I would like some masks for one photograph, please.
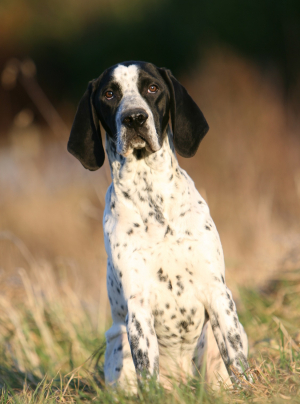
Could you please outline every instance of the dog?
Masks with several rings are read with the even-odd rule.
[[[225,270],[223,252],[218,233],[205,201],[200,195],[191,179],[178,163],[175,152],[186,158],[192,157],[209,128],[203,114],[186,90],[172,74],[170,70],[145,62],[130,61],[115,65],[102,73],[99,78],[91,81],[78,106],[68,144],[68,150],[89,170],[96,170],[102,166],[105,156],[100,133],[100,121],[106,133],[106,150],[111,170],[112,182],[106,194],[103,223],[105,244],[107,255],[107,287],[113,324],[106,334],[106,348],[104,370],[106,384],[127,389],[136,389],[137,381],[143,382],[152,377],[170,389],[171,379],[184,380],[203,369],[206,360],[206,381],[217,387],[221,381],[237,382],[249,367],[247,360],[248,343],[246,334],[239,321],[232,295],[225,282]]]

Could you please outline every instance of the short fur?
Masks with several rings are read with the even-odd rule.
[[[104,156],[99,126],[99,119],[106,131],[106,150],[111,169],[112,183],[107,191],[104,215],[105,248],[108,256],[107,269],[107,285],[113,324],[106,334],[105,379],[108,384],[134,388],[137,379],[153,375],[168,387],[168,376],[183,379],[200,369],[207,352],[207,380],[216,385],[220,379],[236,381],[235,373],[243,373],[248,367],[247,358],[247,337],[238,319],[234,302],[225,282],[225,268],[222,248],[217,230],[211,218],[207,204],[197,191],[193,182],[184,170],[179,167],[174,148],[181,156],[190,157],[195,154],[200,142],[209,129],[203,114],[184,88],[169,71],[149,63],[130,61],[114,66],[104,72],[98,79],[91,82],[79,105],[71,132],[68,149],[88,169],[95,170],[103,164]],[[170,113],[173,135],[168,125]]]

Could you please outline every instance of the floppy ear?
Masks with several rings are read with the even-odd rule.
[[[93,103],[93,97],[97,88],[98,80],[90,81],[86,91],[80,101],[73,123],[67,148],[69,152],[75,156],[81,163],[84,167],[92,171],[96,170],[102,166],[104,162],[105,156],[101,137],[99,120],[96,113]]]
[[[160,72],[168,86],[170,93],[171,113],[171,117],[174,145],[177,152],[184,157],[192,157],[196,152],[201,141],[209,129],[207,122],[202,112],[183,86],[178,81],[172,74],[171,71],[164,68],[159,68]]]

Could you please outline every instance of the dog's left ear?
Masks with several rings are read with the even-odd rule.
[[[209,129],[207,122],[202,112],[183,86],[179,82],[172,74],[171,71],[164,68],[160,68],[159,71],[167,84],[170,92],[171,116],[174,146],[179,155],[186,157],[192,157],[196,152],[201,141]]]
[[[81,163],[84,167],[92,171],[95,171],[103,165],[105,157],[100,130],[99,120],[95,110],[93,99],[99,83],[99,79],[89,82],[88,87],[80,101],[73,123],[67,148],[69,152],[75,156]]]

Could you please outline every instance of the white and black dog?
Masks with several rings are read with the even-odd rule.
[[[158,68],[151,63],[130,61],[116,65],[106,70],[98,79],[91,81],[80,102],[72,128],[67,149],[89,170],[95,170],[102,166],[105,158],[100,131],[99,120],[106,131],[106,148],[112,175],[112,183],[107,191],[104,218],[105,247],[108,256],[107,267],[107,285],[113,324],[106,334],[105,375],[106,383],[123,387],[134,386],[141,377],[157,377],[167,387],[169,375],[181,381],[201,366],[206,351],[206,380],[216,384],[220,379],[236,381],[236,374],[243,374],[249,367],[246,359],[248,347],[247,337],[239,321],[232,295],[226,285],[223,253],[218,233],[210,215],[208,206],[185,171],[179,167],[175,150],[182,156],[190,157],[195,154],[200,142],[208,130],[208,125],[201,111],[182,85],[178,82],[169,70]],[[171,115],[172,133],[168,124]]]

